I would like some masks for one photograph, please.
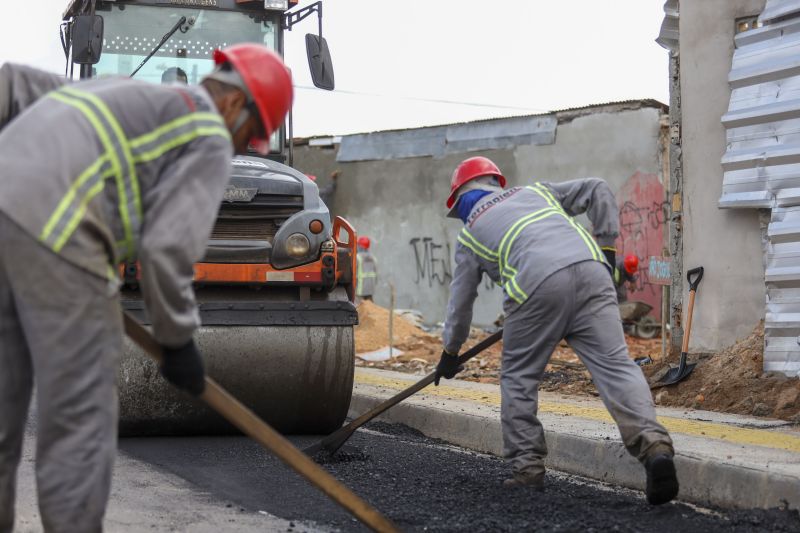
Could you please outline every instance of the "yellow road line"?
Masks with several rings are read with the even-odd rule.
[[[666,416],[661,416],[657,419],[671,432],[720,440],[736,444],[760,446],[800,453],[800,437],[782,432],[739,427],[727,424],[684,419]],[[425,394],[458,400],[465,400],[493,407],[500,407],[500,392],[485,391],[442,385],[438,387],[430,387],[424,390]],[[565,403],[544,401],[539,404],[539,412],[568,416],[613,423],[613,419],[604,408],[591,407]],[[411,385],[413,381],[390,378],[356,370],[356,383],[398,390],[402,390]]]

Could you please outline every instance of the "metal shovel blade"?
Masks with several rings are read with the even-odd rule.
[[[682,351],[680,359],[679,367],[670,369],[660,381],[661,385],[671,385],[681,381],[690,375],[696,365],[695,363],[687,364],[687,353]]]

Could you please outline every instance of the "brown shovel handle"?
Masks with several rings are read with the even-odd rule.
[[[686,324],[684,331],[684,334],[682,346],[682,353],[688,353],[688,348],[691,331],[693,311],[696,292],[704,273],[704,269],[702,266],[689,270],[687,273],[687,280],[690,284],[689,297],[689,302],[685,320]]]
[[[309,454],[313,454],[323,449],[327,450],[332,453],[339,449],[352,435],[358,429],[384,412],[433,383],[437,372],[432,372],[417,382],[371,409],[317,443],[307,447],[304,451]],[[458,361],[460,366],[502,339],[503,330],[500,329],[459,356]]]
[[[400,531],[390,521],[292,445],[290,442],[264,422],[210,378],[206,376],[204,393],[199,397],[230,422],[263,446],[346,510],[375,532],[396,532]],[[127,313],[123,313],[126,334],[157,362],[162,361],[162,350],[147,330]]]
[[[434,382],[436,373],[432,372],[420,380],[357,418],[350,423],[339,430],[343,434],[351,434],[357,429],[397,404]],[[495,343],[502,338],[502,329],[491,335],[463,354],[459,358],[459,364],[464,364],[478,354]]]

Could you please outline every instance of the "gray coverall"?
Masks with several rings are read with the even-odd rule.
[[[359,248],[357,255],[357,279],[356,296],[363,299],[372,299],[377,285],[377,262],[372,254],[363,248]]]
[[[200,87],[158,86],[124,78],[107,78],[66,85],[41,97],[0,132],[0,320],[0,533],[13,527],[15,478],[34,378],[37,391],[37,493],[45,531],[100,531],[109,493],[117,430],[116,366],[121,350],[121,318],[115,265],[126,260],[140,261],[143,293],[157,342],[173,348],[187,344],[199,322],[192,289],[193,264],[202,257],[230,172],[232,146],[229,134],[209,95]],[[13,90],[17,96],[26,88],[22,83]]]
[[[46,93],[63,85],[67,82],[63,77],[23,65],[11,63],[6,63],[0,67],[0,130],[21,112]]]
[[[538,387],[546,365],[556,345],[565,338],[588,369],[604,403],[616,422],[628,451],[642,461],[656,452],[673,454],[671,440],[667,432],[657,421],[652,397],[642,372],[629,357],[619,313],[614,286],[600,246],[612,246],[618,232],[618,212],[613,193],[604,181],[596,177],[559,183],[537,183],[490,194],[477,202],[458,237],[456,260],[443,336],[444,349],[455,355],[468,337],[473,305],[484,271],[503,288],[505,317],[501,377],[501,413],[504,441],[504,453],[515,472],[542,473],[547,449],[542,426],[536,415],[538,406]],[[572,217],[585,212],[593,223],[596,240]]]

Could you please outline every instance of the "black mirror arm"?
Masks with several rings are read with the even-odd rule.
[[[322,40],[322,18],[323,14],[322,9],[322,4],[323,3],[319,2],[318,11],[318,36],[320,40],[321,42]]]
[[[283,15],[282,24],[283,29],[291,31],[292,27],[306,18],[315,12],[318,13],[319,34],[320,40],[322,37],[322,1],[318,1],[294,12],[288,12]]]
[[[187,18],[183,15],[174,26],[164,35],[160,41],[148,55],[131,74],[130,77],[133,78],[138,72],[161,47],[170,39],[172,35],[180,29],[183,25],[187,23]]]

